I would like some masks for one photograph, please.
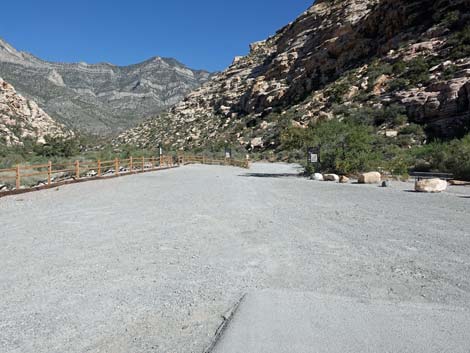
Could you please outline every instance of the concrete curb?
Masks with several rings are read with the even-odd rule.
[[[227,328],[232,319],[240,306],[244,300],[246,296],[246,294],[244,294],[226,313],[221,316],[223,320],[217,329],[209,345],[203,352],[204,353],[211,353],[217,344],[219,340]]]

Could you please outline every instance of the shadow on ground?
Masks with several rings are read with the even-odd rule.
[[[298,178],[303,177],[303,174],[299,173],[245,173],[247,174],[242,174],[238,176],[244,177],[248,177],[267,178],[281,178],[292,177],[296,177]]]

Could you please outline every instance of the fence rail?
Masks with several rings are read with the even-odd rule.
[[[43,189],[82,181],[107,178],[172,168],[180,165],[197,164],[201,164],[234,166],[244,168],[249,168],[249,161],[230,159],[219,159],[203,156],[187,155],[179,154],[175,160],[172,156],[146,157],[131,157],[127,159],[120,159],[116,158],[112,160],[82,161],[55,163],[49,162],[45,164],[31,165],[18,165],[14,168],[0,169],[0,197],[2,196]]]
[[[14,168],[0,169],[0,196],[7,194],[31,191],[49,187],[81,181],[116,176],[153,171],[175,167],[177,165],[172,156],[161,156],[159,157],[144,157],[124,159],[117,159],[106,161],[78,161],[53,164],[52,161],[46,164],[30,165],[18,165]]]
[[[191,164],[201,164],[216,165],[233,166],[243,168],[249,168],[249,160],[238,160],[230,158],[220,159],[213,158],[202,156],[187,155],[183,155],[178,157],[179,163],[184,165]]]

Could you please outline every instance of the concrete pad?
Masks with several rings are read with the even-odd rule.
[[[275,291],[261,291],[246,296],[212,352],[217,353],[368,353],[384,352],[391,353],[466,353],[470,352],[470,312],[466,309],[423,304],[397,304],[389,302],[369,302],[362,300],[340,297],[324,296],[309,292]]]

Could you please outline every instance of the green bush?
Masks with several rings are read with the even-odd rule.
[[[470,56],[470,25],[468,24],[460,30],[451,35],[447,43],[450,49],[450,57],[455,60]]]
[[[292,148],[300,149],[306,152],[308,147],[320,147],[320,162],[319,167],[322,172],[334,172],[342,174],[348,174],[375,169],[380,163],[380,155],[374,151],[374,145],[376,141],[376,136],[371,126],[369,126],[348,121],[331,120],[331,121],[322,122],[314,126],[307,129],[291,128],[283,132],[281,139],[282,147],[287,149]]]
[[[335,103],[339,104],[344,102],[344,96],[348,93],[351,86],[351,85],[348,84],[344,82],[340,83],[337,83],[333,85],[329,91],[330,101],[331,103]]]
[[[449,65],[448,68],[447,66],[443,72],[442,77],[445,80],[449,80],[454,78],[457,71],[457,66],[455,65]]]
[[[399,135],[413,135],[421,138],[425,136],[425,133],[423,127],[420,125],[412,123],[407,126],[403,128],[399,131]]]
[[[379,61],[375,61],[374,63],[369,66],[367,74],[368,78],[369,78],[368,82],[368,90],[369,92],[373,90],[375,82],[376,82],[378,78],[382,75],[391,75],[394,71],[394,67],[390,64]]]
[[[69,158],[79,153],[80,151],[80,144],[78,138],[65,139],[61,137],[55,137],[45,136],[46,144],[40,144],[33,146],[33,149],[38,155],[46,157],[62,157]],[[26,145],[25,148],[29,148]]]
[[[408,68],[406,72],[406,76],[409,80],[412,85],[425,84],[429,83],[430,79],[429,68],[430,70],[430,65],[425,58],[421,57],[417,57],[412,60],[408,63]]]
[[[470,180],[470,135],[463,137],[465,138],[453,140],[449,142],[434,142],[419,148],[414,149],[412,152],[416,162],[416,166],[420,162],[419,164],[428,166],[428,170],[435,171],[452,173],[457,178],[466,180]]]
[[[407,89],[410,87],[410,81],[405,78],[400,77],[390,81],[388,86],[389,90],[393,92],[394,91],[406,90]]]

